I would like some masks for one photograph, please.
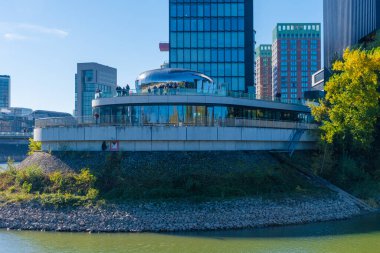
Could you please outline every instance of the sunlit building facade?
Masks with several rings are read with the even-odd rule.
[[[348,47],[358,44],[360,39],[380,28],[380,0],[324,0],[324,60],[324,64],[327,69],[331,68],[333,61],[342,57],[343,51]]]
[[[256,80],[256,98],[260,99],[271,100],[272,98],[272,45],[259,45],[256,49],[256,72],[255,76]]]
[[[169,0],[170,16],[169,26],[170,32],[170,46],[169,55],[171,68],[183,68],[204,73],[212,78],[219,89],[234,91],[247,91],[249,87],[254,86],[254,41],[253,18],[253,0],[200,0],[194,1],[186,0]]]
[[[311,90],[312,86],[312,75],[321,68],[321,25],[318,23],[279,23],[275,28],[273,32],[272,59],[272,91],[273,97],[280,99],[284,102],[293,102],[291,103],[301,102],[304,98],[304,93]]]
[[[116,94],[117,78],[117,69],[96,63],[77,63],[77,73],[75,76],[75,108],[74,115],[80,117],[89,116],[93,116],[92,109],[92,100],[94,99],[96,90],[99,89],[103,96],[113,96]]]
[[[10,103],[11,85],[11,80],[10,76],[6,75],[0,75],[0,108],[6,108],[10,107]]]

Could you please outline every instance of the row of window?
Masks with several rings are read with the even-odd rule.
[[[174,3],[170,3],[170,17],[201,17],[206,16],[210,17],[227,16],[244,16],[244,3],[210,3],[212,4],[206,3],[189,4],[185,3],[184,4],[180,3],[176,3],[172,2]]]
[[[313,34],[308,33],[310,34],[305,34],[301,33],[303,34],[278,34],[278,38],[320,38],[320,34],[319,33],[317,34],[311,33]]]
[[[213,77],[220,76],[237,76],[244,77],[245,75],[245,64],[243,63],[210,63],[212,64],[208,63],[188,64],[189,65],[172,62],[170,67],[174,67],[176,68],[180,66],[189,67],[196,67],[194,68],[190,68],[188,69],[196,70],[207,75],[209,75]]]
[[[170,48],[202,48],[235,47],[239,47],[243,48],[245,44],[245,39],[244,32],[204,32],[200,33],[194,32],[171,32],[170,35]]]
[[[243,47],[238,49],[181,49],[172,49],[170,52],[170,62],[211,62],[215,63],[220,62],[244,62],[245,57]]]
[[[309,122],[311,119],[310,114],[299,113],[292,111],[284,111],[235,106],[226,106],[210,105],[206,106],[188,105],[141,105],[137,106],[105,106],[95,109],[100,115],[100,123],[131,124],[149,124],[160,123],[164,124],[189,123],[203,123],[211,125],[217,125],[225,120],[237,118],[253,119],[260,119]]]
[[[235,17],[237,18],[231,17],[233,18],[205,18],[191,19],[187,18],[183,19],[179,19],[171,18],[170,21],[170,31],[244,31],[244,17]]]

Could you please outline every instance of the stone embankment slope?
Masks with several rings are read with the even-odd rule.
[[[251,197],[216,200],[201,203],[182,200],[176,201],[134,201],[121,204],[107,205],[99,207],[76,207],[58,208],[42,206],[35,203],[12,204],[0,205],[0,228],[31,230],[62,231],[78,232],[82,231],[105,232],[161,232],[208,230],[238,229],[297,224],[332,220],[345,219],[361,214],[367,210],[354,199],[333,191],[322,191],[325,193],[305,196],[298,194],[278,195],[286,197],[269,198]],[[239,153],[221,153],[211,152],[201,156],[197,154],[187,153],[166,154],[150,152],[148,153],[135,153],[121,154],[123,167],[132,170],[136,167],[150,167],[154,168],[158,165],[163,165],[163,169],[178,172],[186,170],[189,163],[194,163],[202,169],[211,169],[217,171],[239,172],[252,169],[252,163],[263,168],[280,162],[268,153],[243,152]],[[57,154],[37,153],[22,162],[20,167],[26,167],[38,164],[44,171],[65,170],[72,170],[77,171],[85,167],[95,168],[102,166],[106,157],[101,154]],[[309,178],[308,181],[316,181]]]
[[[79,232],[89,231],[96,232],[162,232],[235,229],[252,228],[307,223],[350,218],[360,214],[361,210],[356,204],[338,196],[318,198],[303,197],[294,199],[272,200],[266,200],[255,198],[250,198],[199,203],[181,202],[139,202],[120,205],[110,205],[98,208],[87,208],[83,207],[59,209],[42,207],[35,204],[13,204],[0,207],[0,228],[32,230]]]

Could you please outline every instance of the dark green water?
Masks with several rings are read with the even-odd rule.
[[[312,224],[308,225],[249,230],[214,232],[184,233],[170,234],[85,234],[34,232],[11,232],[0,230],[0,252],[15,253],[23,252],[27,253],[68,252],[90,253],[111,252],[166,253],[178,252],[189,253],[215,253],[231,253],[257,252],[290,253],[305,252],[309,253],[324,252],[349,253],[366,252],[380,252],[380,214],[376,214],[345,221]]]

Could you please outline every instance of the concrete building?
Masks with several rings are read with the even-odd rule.
[[[309,131],[317,127],[312,122],[310,110],[307,106],[252,99],[246,93],[240,96],[221,90],[215,89],[214,82],[210,77],[198,72],[182,69],[158,69],[142,73],[136,81],[137,92],[119,96],[98,98],[92,101],[93,110],[96,116],[84,121],[77,118],[48,118],[36,120],[36,127],[34,133],[35,140],[42,141],[42,150],[61,151],[59,150],[73,151],[199,151],[222,150],[226,151],[249,150],[281,150],[314,149],[316,139]]]
[[[300,102],[304,97],[304,92],[311,90],[312,84],[312,74],[321,69],[321,25],[318,23],[278,23],[273,32],[272,59],[272,70],[273,96],[279,98],[283,101]]]
[[[333,61],[341,57],[346,48],[357,44],[362,38],[380,28],[380,0],[324,0],[323,4],[324,4],[324,62],[325,68],[330,69]]]
[[[256,98],[259,99],[272,100],[272,45],[259,45],[256,49],[256,72],[255,76],[256,80]]]
[[[77,72],[75,76],[75,116],[81,117],[85,117],[92,116],[92,110],[91,101],[94,99],[96,90],[98,89],[101,91],[101,95],[106,97],[109,96],[113,96],[116,94],[117,78],[117,69],[96,63],[77,63]]]
[[[10,76],[6,75],[0,75],[0,108],[6,108],[10,107],[11,88],[11,80]]]
[[[170,14],[169,25],[170,34],[169,43],[170,48],[169,53],[170,68],[182,68],[200,72],[210,76],[219,87],[229,91],[248,91],[248,87],[254,86],[254,51],[253,0],[231,0],[195,1],[169,0],[169,12]]]

